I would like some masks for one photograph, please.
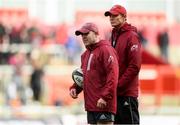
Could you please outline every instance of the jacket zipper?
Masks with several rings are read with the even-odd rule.
[[[90,70],[90,66],[93,55],[93,53],[90,53],[89,60],[88,58],[87,70],[88,72]]]

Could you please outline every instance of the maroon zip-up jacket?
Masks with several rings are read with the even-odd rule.
[[[124,24],[124,25],[117,29],[114,28],[112,32],[112,45],[115,49],[117,52],[119,59],[119,76],[118,87],[117,92],[118,96],[125,96],[138,97],[139,89],[139,80],[138,75],[140,70],[141,64],[141,46],[139,38],[137,33],[137,29],[129,24],[127,23]]]
[[[115,50],[110,44],[108,41],[101,40],[101,41],[95,44],[88,46],[86,51],[82,54],[81,59],[81,67],[83,71],[83,79],[84,77],[83,84],[83,88],[85,103],[85,110],[88,111],[95,111],[116,113],[116,107],[117,107],[116,103],[117,91],[117,87],[119,71],[117,55]],[[107,104],[106,108],[101,109],[97,107],[97,102],[100,98],[104,99],[107,103]],[[77,92],[80,93],[82,89],[81,89],[77,86],[75,84],[69,89],[74,88],[76,88]]]

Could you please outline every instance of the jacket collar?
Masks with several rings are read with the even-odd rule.
[[[133,31],[137,32],[137,31],[136,27],[132,26],[132,25],[127,23],[126,21],[123,25],[117,28],[113,28],[113,32],[114,32],[118,33],[116,32],[121,33],[127,31]]]
[[[87,49],[91,51],[95,50],[97,48],[102,45],[108,44],[108,42],[103,41],[105,40],[100,40],[99,42],[86,46],[86,50]]]

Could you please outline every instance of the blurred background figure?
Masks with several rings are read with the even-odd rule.
[[[148,40],[147,40],[145,32],[146,32],[145,28],[143,28],[139,30],[138,33],[140,41],[142,45],[142,48],[143,46],[146,50],[148,44]]]
[[[34,50],[32,53],[31,58],[32,70],[33,70],[31,75],[30,78],[30,86],[32,90],[33,94],[33,100],[37,102],[41,102],[41,101],[43,94],[43,88],[44,84],[43,86],[44,82],[43,79],[44,73],[43,69],[44,65],[43,63],[42,56],[41,52],[38,50]]]
[[[35,101],[39,101],[40,102],[41,101],[42,91],[42,83],[43,85],[42,78],[44,73],[43,72],[42,68],[39,66],[35,64],[33,66],[33,73],[31,75],[30,85],[33,92],[33,100]]]
[[[6,30],[4,25],[0,22],[0,44],[2,44],[4,39],[4,37],[6,34]]]
[[[79,42],[76,40],[78,39],[76,39],[72,36],[68,36],[68,39],[65,45],[65,47],[67,51],[68,60],[68,64],[72,64],[71,65],[76,63],[77,62],[77,58],[80,53],[81,53],[82,49]]]
[[[7,104],[10,105],[14,105],[12,104],[16,101],[20,103],[20,105],[25,105],[27,100],[25,84],[23,78],[23,67],[25,63],[25,60],[26,58],[24,53],[20,51],[20,52],[15,53],[10,59],[9,62],[10,66],[11,65],[13,69],[12,77],[11,78],[10,83],[7,84]]]
[[[164,61],[168,62],[168,56],[169,42],[169,38],[168,29],[167,28],[165,29],[160,32],[159,33],[157,36],[157,41],[158,43],[157,44],[159,48],[161,57],[165,60]]]
[[[22,27],[14,26],[13,26],[9,34],[9,38],[10,42],[9,40],[10,44],[19,44],[23,43],[21,36],[22,29],[20,28]]]
[[[14,73],[13,73],[11,81],[8,85],[7,90],[7,104],[11,106],[15,104],[12,104],[15,102],[16,103],[18,102],[20,105],[25,105],[26,103],[26,90],[22,77],[22,71],[21,67],[14,67],[15,69],[14,68]],[[14,101],[18,101],[16,102]]]

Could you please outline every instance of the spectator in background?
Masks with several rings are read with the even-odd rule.
[[[161,56],[164,60],[164,61],[168,62],[168,55],[169,41],[169,37],[167,28],[165,29],[161,32],[158,34],[157,38],[158,44],[160,51]]]
[[[39,101],[41,101],[42,91],[42,83],[43,85],[42,81],[43,73],[44,75],[42,68],[39,66],[34,64],[33,66],[34,70],[33,68],[33,73],[32,73],[30,78],[31,80],[30,81],[30,85],[33,92],[33,100],[41,102]]]
[[[26,56],[24,52],[21,51],[16,53],[10,58],[9,63],[13,68],[13,73],[11,81],[8,85],[7,90],[7,97],[9,102],[14,99],[19,99],[19,100],[23,105],[26,104],[27,97],[26,96],[26,89],[25,84],[23,78],[23,67],[26,61]]]
[[[126,22],[127,18],[127,14],[126,10],[123,6],[119,5],[114,5],[112,8],[104,13],[105,16],[109,16],[110,23],[113,28],[111,38],[111,43],[117,52],[119,59],[119,76],[117,92],[117,113],[115,119],[115,124],[139,124],[139,115],[138,105],[139,83],[139,78],[138,78],[141,65],[141,45],[137,31],[136,27],[135,27],[131,25]]]
[[[0,44],[2,44],[4,39],[4,37],[6,34],[6,29],[4,25],[0,22]]]
[[[31,62],[33,70],[33,71],[30,78],[30,86],[33,92],[33,100],[39,102],[41,101],[43,95],[44,81],[43,77],[44,75],[43,67],[44,67],[46,57],[44,56],[43,56],[42,52],[39,52],[41,51],[35,49],[35,50],[32,51],[31,56]]]
[[[68,55],[67,54],[68,58],[68,63],[70,64],[74,64],[78,58],[77,56],[80,54],[81,50],[81,46],[79,42],[77,41],[76,40],[73,36],[69,36],[68,39],[68,40],[65,45],[66,50]]]
[[[7,36],[6,29],[7,28],[3,25],[4,24],[0,22],[0,64],[7,64],[7,61],[10,55],[9,52],[5,51],[3,51],[3,46],[1,45],[5,43],[5,41],[4,43],[5,39],[6,34]]]
[[[11,101],[18,99],[20,103],[20,104],[25,105],[27,100],[26,91],[26,89],[25,84],[23,80],[23,73],[22,68],[21,66],[17,66],[15,67],[14,68],[14,72],[12,76],[11,82],[8,84],[7,91],[7,97],[8,101],[7,99],[9,105],[11,105]]]
[[[141,43],[144,48],[146,48],[148,43],[148,41],[145,35],[145,29],[143,27],[142,29],[138,31],[139,38]]]
[[[34,25],[30,26],[32,27],[27,28],[27,35],[26,39],[27,43],[31,44],[33,48],[40,47],[41,46],[43,37],[42,34],[38,28]]]
[[[21,27],[15,26],[13,26],[9,34],[10,45],[11,44],[19,44],[23,43],[21,36]]]

